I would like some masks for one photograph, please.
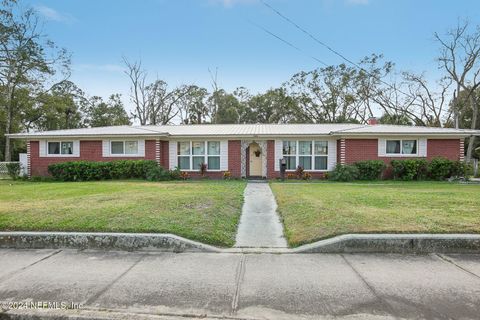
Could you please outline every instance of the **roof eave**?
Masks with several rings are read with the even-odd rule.
[[[130,133],[131,134],[121,133],[113,133],[111,134],[82,134],[60,135],[46,135],[24,134],[7,134],[6,137],[13,139],[47,139],[70,138],[93,138],[91,139],[97,138],[120,137],[153,137],[151,138],[167,137],[170,135],[166,133],[153,134],[155,133],[138,133],[134,134]]]

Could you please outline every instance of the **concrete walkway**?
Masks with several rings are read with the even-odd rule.
[[[0,313],[0,319],[11,319],[6,314],[52,315],[54,320],[63,315],[79,316],[74,319],[214,319],[300,319],[304,320],[317,319],[478,319],[480,312],[480,255],[450,255],[308,254],[292,254],[152,253],[79,250],[28,250],[0,249],[0,305],[8,314]],[[80,310],[42,310],[28,309],[12,310],[7,302],[22,302],[26,301],[74,304]]]
[[[235,247],[277,248],[283,248],[287,247],[287,243],[283,235],[283,226],[276,212],[277,206],[274,196],[270,188],[268,183],[258,182],[249,182],[244,192],[244,204],[242,209],[242,213],[237,233]]]

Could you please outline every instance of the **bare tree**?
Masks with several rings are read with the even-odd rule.
[[[435,39],[440,45],[440,55],[438,59],[441,67],[445,70],[456,86],[456,92],[458,93],[462,90],[466,92],[466,101],[465,105],[469,105],[472,110],[472,120],[471,129],[475,129],[476,121],[478,114],[478,103],[474,93],[480,86],[480,27],[476,26],[475,30],[471,31],[468,22],[458,23],[457,27],[447,32],[444,37],[435,33]],[[471,161],[475,137],[472,136],[469,140],[467,151],[466,160]],[[454,111],[456,115],[456,122],[458,125],[458,113],[457,106],[459,105],[458,101],[454,101]]]
[[[449,89],[451,87],[452,81],[449,77],[445,77],[436,82],[437,90],[433,90],[423,75],[419,75],[405,72],[403,76],[406,88],[412,97],[412,102],[410,106],[412,111],[416,116],[413,120],[420,121],[424,126],[442,127],[450,122],[452,114],[448,101]]]
[[[135,107],[135,111],[132,113],[133,119],[138,119],[141,125],[146,125],[149,120],[149,110],[147,91],[146,78],[147,74],[145,70],[142,68],[141,61],[131,62],[123,56],[123,61],[127,69],[125,73],[128,77],[130,81],[130,97]]]
[[[141,125],[160,125],[169,124],[178,115],[179,111],[177,105],[178,101],[189,91],[184,87],[175,88],[169,91],[168,85],[165,81],[157,79],[152,83],[147,83],[147,78],[148,74],[142,67],[141,61],[131,62],[124,57],[123,60],[127,69],[125,73],[128,77],[130,81],[130,97],[135,106],[135,110],[132,114],[133,118],[138,120]]]

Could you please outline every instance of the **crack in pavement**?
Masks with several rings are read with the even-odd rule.
[[[238,264],[236,273],[235,282],[235,290],[231,305],[232,309],[231,313],[232,315],[236,314],[236,313],[238,309],[239,298],[240,294],[241,284],[243,280],[245,272],[246,259],[246,255],[242,255]]]
[[[385,306],[391,316],[392,316],[396,319],[400,319],[395,314],[393,307],[376,291],[374,287],[367,282],[367,281],[355,267],[348,260],[344,255],[345,254],[340,254],[340,255],[348,266],[350,267],[357,276],[365,285],[372,293],[377,299],[379,302]]]
[[[445,256],[445,255],[436,253],[438,254],[434,254],[443,261],[444,261],[467,273],[470,275],[474,276],[475,278],[480,279],[480,275],[478,275],[475,273],[460,265],[456,262],[455,262],[453,258]]]
[[[81,303],[83,305],[91,304],[92,303],[96,300],[108,290],[117,282],[122,278],[133,268],[144,259],[147,255],[148,254],[145,254],[141,255],[139,259],[138,259],[128,268],[118,276],[102,289],[92,296]]]
[[[12,277],[12,276],[25,270],[28,268],[37,264],[48,259],[53,256],[61,252],[62,252],[62,250],[58,250],[43,257],[36,261],[18,269],[10,272],[0,277],[0,282],[1,282],[8,278]]]

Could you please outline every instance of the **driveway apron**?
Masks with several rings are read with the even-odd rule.
[[[268,183],[249,182],[244,192],[244,203],[237,233],[235,247],[253,247],[258,248],[262,247],[279,248],[284,248],[288,246],[283,234],[283,227],[279,217],[276,212],[277,206],[274,196],[270,188]]]

